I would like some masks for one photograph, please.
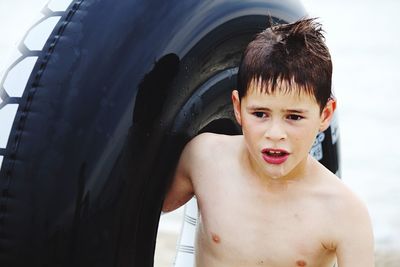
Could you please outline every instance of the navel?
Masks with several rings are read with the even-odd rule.
[[[297,266],[299,266],[303,267],[307,265],[307,263],[303,260],[300,260],[296,261]]]
[[[220,243],[221,241],[220,237],[216,234],[214,233],[212,233],[212,240],[216,243]]]

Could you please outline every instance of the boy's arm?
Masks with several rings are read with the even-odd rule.
[[[166,195],[164,201],[162,209],[163,212],[169,212],[174,210],[178,208],[184,204],[191,199],[194,193],[193,185],[190,176],[190,169],[191,163],[193,156],[193,146],[191,141],[186,146],[182,152],[178,163],[175,172],[174,176]]]
[[[343,220],[343,228],[338,231],[340,231],[338,243],[336,248],[336,252],[338,264],[338,267],[374,267],[374,241],[371,221],[367,209],[364,204],[357,199],[353,199],[352,202],[346,210],[343,218],[338,217],[338,220]],[[342,226],[341,222],[338,226]]]

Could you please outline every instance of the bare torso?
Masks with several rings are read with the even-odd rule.
[[[329,210],[331,199],[337,197],[336,193],[329,188],[335,188],[337,178],[330,174],[314,160],[310,159],[310,166],[319,178],[304,177],[278,184],[263,181],[250,173],[243,166],[243,161],[241,152],[243,148],[242,138],[238,136],[233,137],[219,136],[218,145],[211,146],[213,151],[192,171],[192,180],[200,211],[200,220],[197,231],[196,246],[196,267],[275,266],[325,266],[332,267],[335,261],[335,249],[331,231],[335,224],[334,218]]]

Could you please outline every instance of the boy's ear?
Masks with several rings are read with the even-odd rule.
[[[233,90],[231,95],[234,111],[235,117],[239,125],[242,125],[241,120],[241,116],[240,109],[241,105],[240,103],[239,94],[237,90]]]
[[[324,108],[321,114],[321,120],[320,129],[319,127],[320,132],[324,131],[328,128],[333,117],[334,112],[336,108],[336,100],[332,98],[330,98]]]

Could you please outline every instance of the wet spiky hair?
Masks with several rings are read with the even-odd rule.
[[[315,97],[322,110],[331,95],[332,64],[329,50],[325,44],[325,40],[321,26],[314,18],[310,18],[300,20],[290,24],[285,24],[275,25],[258,34],[254,40],[248,45],[243,55],[238,74],[238,89],[240,98],[245,96],[252,82],[261,82],[261,90],[266,93],[273,93],[278,90],[283,82],[289,85],[284,87],[286,91],[298,90],[299,92],[304,92]]]

